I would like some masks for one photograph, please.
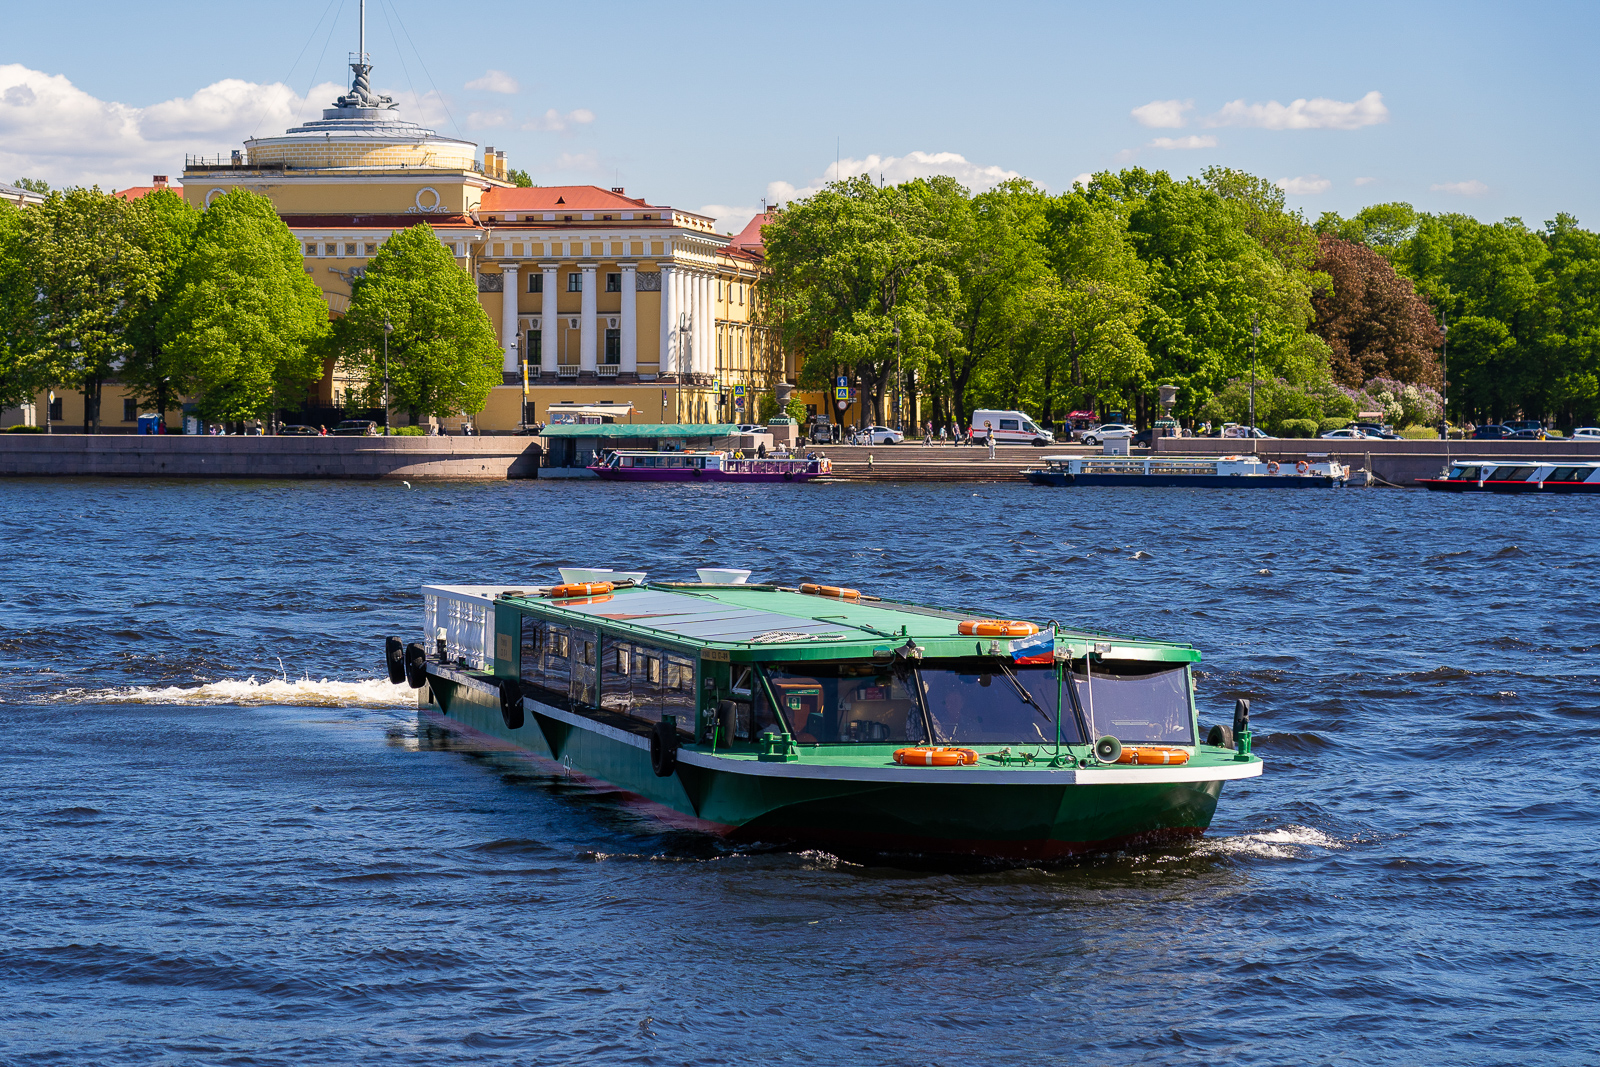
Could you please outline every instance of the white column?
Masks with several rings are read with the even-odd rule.
[[[703,326],[699,332],[703,339],[703,343],[697,351],[698,370],[703,374],[714,375],[716,368],[715,352],[716,336],[714,295],[712,276],[703,270],[698,277],[698,294]]]
[[[596,328],[597,324],[596,263],[579,263],[582,279],[580,334],[580,371],[593,374],[596,369]]]
[[[560,339],[562,334],[557,310],[559,263],[546,262],[540,264],[542,275],[542,304],[541,319],[542,341],[541,368],[544,373],[556,374]]]
[[[661,314],[660,374],[674,373],[677,369],[675,359],[675,337],[677,310],[676,299],[677,270],[669,263],[661,263],[660,268],[662,277],[660,298]]]
[[[637,352],[636,335],[637,327],[636,304],[636,264],[624,263],[620,265],[621,273],[621,309],[620,313],[621,349],[620,372],[626,374],[637,373]]]
[[[519,360],[521,356],[518,350],[517,339],[519,269],[517,263],[502,264],[503,290],[502,296],[503,302],[501,339],[504,351],[504,372],[520,376]]]

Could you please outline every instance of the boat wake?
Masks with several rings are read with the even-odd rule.
[[[106,704],[204,705],[348,707],[386,708],[417,703],[416,691],[403,684],[394,686],[385,679],[351,681],[275,678],[258,681],[254,675],[245,679],[208,682],[193,686],[137,686],[95,690],[69,689],[54,698],[61,702]]]
[[[1220,856],[1274,859],[1304,859],[1322,852],[1343,849],[1344,843],[1321,831],[1305,826],[1291,825],[1279,829],[1227,837],[1207,838],[1195,847],[1196,856]]]

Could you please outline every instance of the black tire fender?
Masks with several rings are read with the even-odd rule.
[[[405,654],[404,644],[396,637],[391,636],[386,639],[385,646],[385,655],[388,677],[391,684],[398,685],[406,682]]]
[[[522,689],[519,680],[512,678],[500,680],[499,690],[502,716],[506,727],[511,730],[521,729],[524,723],[524,710]]]
[[[655,724],[650,735],[650,757],[652,769],[655,775],[663,778],[671,776],[676,771],[676,760],[678,745],[678,738],[675,724],[669,721],[662,721]]]
[[[1215,747],[1231,749],[1235,747],[1233,733],[1230,727],[1216,723],[1210,729],[1206,738],[1206,744]]]
[[[419,689],[427,684],[426,673],[426,655],[420,643],[413,643],[406,646],[404,661],[404,676],[407,683],[412,689]]]

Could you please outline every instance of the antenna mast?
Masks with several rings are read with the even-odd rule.
[[[358,37],[359,59],[361,63],[365,64],[367,60],[364,41],[365,35],[365,0],[360,0],[359,11],[359,33]]]

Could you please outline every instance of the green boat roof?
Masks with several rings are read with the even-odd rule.
[[[831,660],[869,657],[913,641],[925,656],[1011,655],[1011,639],[960,635],[960,621],[994,616],[869,598],[857,600],[803,593],[793,588],[769,585],[714,585],[652,582],[640,587],[622,587],[605,596],[558,599],[512,594],[503,599],[544,616],[683,647],[735,654],[739,660]],[[1055,642],[1078,659],[1092,651],[1102,658],[1196,663],[1201,654],[1189,645],[1058,628]]]
[[[546,426],[540,433],[545,437],[588,437],[634,439],[686,438],[711,438],[735,435],[739,431],[736,424],[669,424],[591,423],[587,424],[555,424]]]

